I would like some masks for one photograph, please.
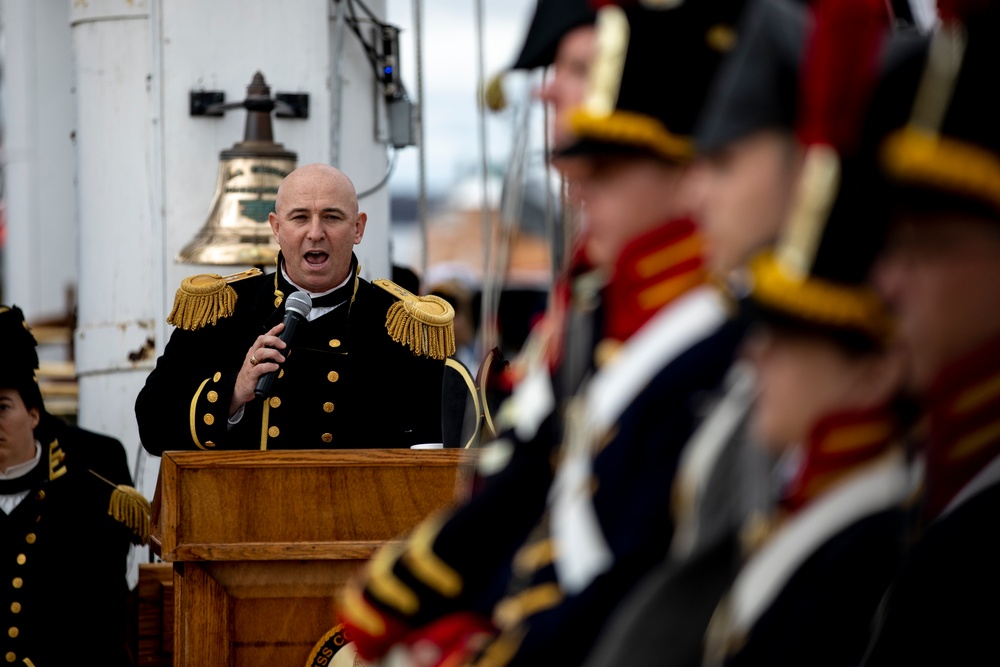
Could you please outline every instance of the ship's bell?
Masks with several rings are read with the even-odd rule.
[[[208,217],[199,233],[175,256],[178,262],[192,264],[265,266],[274,264],[279,250],[268,221],[268,214],[274,210],[277,191],[282,179],[296,167],[297,155],[273,141],[271,115],[275,103],[261,73],[257,72],[248,88],[246,100],[232,106],[243,106],[247,111],[244,140],[221,152],[216,187]]]

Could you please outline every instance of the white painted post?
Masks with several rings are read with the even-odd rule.
[[[134,399],[154,361],[163,304],[159,287],[163,273],[160,159],[162,154],[156,45],[152,39],[154,1],[91,0],[70,3],[76,89],[79,228],[79,307],[75,354],[79,385],[79,421],[82,426],[120,438],[126,445],[133,470],[140,449],[134,415]],[[150,498],[155,480],[147,481],[142,473],[135,483]]]

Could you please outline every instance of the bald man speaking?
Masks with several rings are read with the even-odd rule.
[[[168,320],[176,329],[136,400],[135,410],[143,448],[157,456],[168,450],[390,448],[442,442],[442,387],[446,372],[469,373],[449,356],[454,352],[453,309],[440,298],[415,296],[387,280],[362,280],[353,246],[362,241],[368,216],[360,211],[354,186],[345,174],[325,164],[311,164],[292,171],[281,183],[269,221],[280,250],[277,269],[272,275],[253,271],[226,277],[206,273],[184,279]],[[457,416],[444,415],[444,432],[454,432]]]

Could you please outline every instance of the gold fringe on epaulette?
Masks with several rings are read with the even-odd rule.
[[[260,274],[260,269],[252,269],[224,277],[218,274],[200,274],[185,278],[176,293],[172,309],[167,319],[167,323],[184,330],[193,331],[209,325],[214,325],[221,319],[231,316],[234,312],[237,295],[230,283]]]
[[[151,506],[149,502],[139,491],[129,485],[116,484],[93,470],[88,470],[95,477],[113,488],[110,498],[108,514],[131,529],[144,545],[149,543],[151,528]]]
[[[150,539],[151,523],[151,507],[149,501],[134,488],[126,485],[117,485],[111,496],[108,512],[111,516],[131,529],[139,538],[143,545],[148,544]]]
[[[407,346],[414,354],[444,360],[455,353],[456,347],[453,325],[451,320],[443,325],[426,322],[424,311],[417,311],[408,302],[398,301],[390,307],[387,315],[386,326],[390,336],[395,341]],[[427,296],[423,299],[436,299],[449,306],[446,301],[437,297]]]
[[[455,316],[454,308],[443,298],[431,295],[418,297],[387,279],[377,279],[373,283],[396,297],[398,301],[392,304],[387,312],[386,327],[391,339],[406,346],[415,354],[440,360],[444,360],[455,353],[456,349],[453,320]]]

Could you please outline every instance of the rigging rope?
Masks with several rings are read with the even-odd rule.
[[[497,336],[496,329],[496,311],[492,309],[487,297],[489,290],[487,271],[491,254],[491,232],[489,202],[489,192],[488,149],[486,125],[486,106],[480,102],[477,106],[478,114],[478,132],[481,156],[482,198],[482,276],[481,323],[480,327],[481,339],[481,348],[485,354],[496,345]],[[477,90],[481,92],[485,89],[484,56],[483,0],[475,0],[475,22],[477,42]]]

